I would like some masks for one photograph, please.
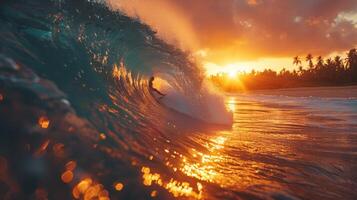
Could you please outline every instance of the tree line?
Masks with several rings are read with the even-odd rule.
[[[307,55],[304,60],[308,67],[302,67],[303,61],[301,57],[297,56],[293,58],[293,64],[299,67],[291,71],[284,68],[279,72],[270,69],[266,69],[263,71],[257,71],[253,70],[249,73],[243,73],[239,74],[239,80],[230,80],[227,74],[221,74],[213,75],[210,77],[213,83],[224,90],[229,91],[234,91],[243,89],[271,89],[295,87],[324,86],[336,86],[357,85],[357,49],[351,49],[343,59],[340,55],[333,58],[324,59],[321,55],[315,58],[310,54]]]

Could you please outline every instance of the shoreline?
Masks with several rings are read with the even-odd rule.
[[[230,94],[252,94],[275,95],[280,95],[296,97],[311,97],[334,98],[357,98],[357,85],[353,85],[351,86],[328,86],[306,87],[287,88],[275,89],[252,90],[242,91],[234,93],[227,93]]]

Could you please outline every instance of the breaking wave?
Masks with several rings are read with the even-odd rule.
[[[22,174],[18,178],[20,189],[12,186],[11,180],[5,179],[6,185],[14,190],[23,192],[21,198],[26,198],[48,184],[51,199],[71,199],[71,193],[62,193],[56,177],[47,176],[49,172],[58,173],[58,163],[64,164],[72,159],[77,161],[79,171],[74,175],[77,183],[89,174],[106,185],[113,183],[112,176],[132,178],[137,176],[137,169],[130,166],[146,162],[149,155],[156,155],[158,150],[154,145],[163,150],[173,138],[197,128],[230,126],[233,117],[226,110],[221,97],[208,89],[203,77],[204,73],[187,53],[163,42],[150,27],[117,11],[112,11],[104,2],[80,0],[31,0],[6,0],[1,2],[0,13],[0,93],[5,111],[1,115],[2,144],[0,160],[4,155],[10,165],[18,166],[18,159],[12,158],[11,154],[21,155],[25,167],[14,168],[13,174]],[[153,95],[148,86],[148,79],[152,76],[156,76],[155,87],[168,94],[161,101]],[[23,143],[34,151],[34,155],[45,155],[49,148],[53,148],[53,155],[45,163],[42,156],[28,157],[29,151],[24,152],[16,146]],[[159,169],[165,167],[165,158],[157,155]],[[183,152],[193,144],[177,144]],[[201,187],[190,193],[199,199]],[[103,174],[98,174],[97,162],[102,164]],[[66,153],[58,154],[66,146]],[[19,133],[14,140],[13,132]],[[33,149],[41,143],[39,150]],[[39,136],[33,138],[34,131]],[[129,175],[122,172],[130,171]],[[105,175],[105,170],[111,173]]]

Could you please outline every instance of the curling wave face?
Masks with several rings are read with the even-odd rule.
[[[25,163],[39,171],[35,176],[30,169],[18,167],[12,173],[24,172],[18,187],[11,186],[12,181],[0,176],[7,185],[23,197],[43,195],[44,191],[52,192],[52,198],[84,198],[90,185],[95,187],[97,197],[106,193],[103,187],[114,183],[112,176],[131,178],[135,179],[137,171],[132,165],[141,167],[145,185],[155,184],[170,193],[166,198],[178,196],[186,196],[194,198],[202,198],[202,185],[194,181],[190,183],[157,176],[151,173],[148,166],[145,162],[154,155],[158,161],[157,165],[171,165],[165,156],[158,155],[159,149],[166,153],[172,137],[189,132],[188,130],[210,126],[214,123],[227,124],[231,123],[231,115],[226,113],[222,100],[216,106],[208,105],[221,98],[210,93],[204,86],[202,71],[190,60],[188,55],[158,39],[149,27],[118,12],[113,12],[104,4],[96,1],[38,0],[30,1],[17,0],[2,2],[0,11],[1,78],[1,101],[5,98],[3,105],[10,117],[0,124],[6,135],[11,134],[17,125],[24,129],[16,140],[8,141],[5,136],[3,150],[14,144],[26,143],[30,149],[35,149],[36,144],[40,143],[40,148],[33,153],[40,157],[32,157],[16,148],[12,150],[29,159]],[[170,85],[169,95],[177,97],[175,104],[168,100],[160,103],[149,91],[147,78],[158,75]],[[54,167],[56,162],[68,166],[61,177],[63,182],[71,184],[74,192],[60,194],[61,188],[55,180],[43,175],[50,171],[58,174],[58,167]],[[29,106],[34,118],[34,128],[26,129],[21,119],[16,126],[14,121],[23,117],[29,111],[22,109],[17,113],[11,111],[18,104]],[[0,158],[10,165],[19,165],[18,161],[9,158],[10,154],[1,152]],[[50,134],[28,141],[26,135],[44,131]],[[43,156],[52,147],[54,155],[51,161],[45,162]],[[58,135],[74,132],[78,135],[73,139]],[[176,144],[184,151],[188,150],[185,144]],[[146,194],[132,194],[136,198],[143,198]],[[100,178],[99,167],[107,178]],[[69,147],[64,154],[59,153],[65,147]],[[119,182],[113,189],[121,190]],[[166,177],[174,177],[165,171]],[[82,167],[73,167],[73,162]],[[118,196],[131,197],[124,193]],[[123,170],[114,173],[114,169]],[[33,185],[27,183],[32,180]],[[88,186],[85,190],[83,184]],[[32,178],[28,179],[29,173]]]
[[[225,111],[222,100],[214,106],[219,108],[212,111],[209,100],[212,96],[203,83],[203,72],[190,60],[188,55],[156,38],[154,32],[147,26],[122,14],[109,10],[105,4],[92,2],[80,1],[75,2],[67,1],[34,1],[30,3],[23,1],[17,1],[3,4],[3,22],[1,38],[1,43],[5,54],[18,62],[30,67],[40,75],[53,81],[67,94],[71,103],[76,107],[92,101],[80,99],[95,95],[98,99],[107,100],[107,93],[120,88],[121,98],[129,98],[128,95],[137,95],[136,101],[148,101],[149,97],[145,96],[146,87],[136,88],[131,88],[143,84],[148,77],[158,74],[169,82],[171,90],[179,97],[175,104],[180,104],[185,106],[171,106],[175,103],[168,103],[171,108],[202,120],[213,123],[231,124],[231,116]],[[117,83],[110,82],[116,65],[130,72],[122,75],[124,81],[131,81],[126,87],[122,87],[123,82]],[[81,112],[89,109],[77,109]]]

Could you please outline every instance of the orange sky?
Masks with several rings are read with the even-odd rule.
[[[357,46],[357,0],[149,0],[106,0],[112,7],[121,9],[129,15],[138,17],[158,31],[159,36],[183,49],[192,51],[202,62],[210,74],[221,71],[248,71],[254,68],[260,70],[266,67],[277,69],[284,67],[292,69],[292,56],[299,55],[303,56],[311,52],[314,56],[321,55],[326,57],[332,54],[340,53]]]

